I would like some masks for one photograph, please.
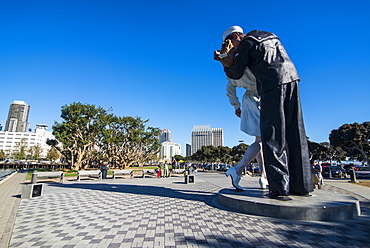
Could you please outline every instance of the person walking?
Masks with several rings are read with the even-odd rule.
[[[318,163],[317,162],[313,162],[312,169],[312,180],[314,189],[315,189],[317,184],[318,189],[321,189],[323,184],[322,170],[322,166]]]

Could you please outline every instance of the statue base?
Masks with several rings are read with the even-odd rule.
[[[226,207],[243,213],[268,217],[297,220],[318,221],[334,221],[352,219],[361,215],[359,200],[351,196],[331,191],[321,190],[316,190],[310,193],[310,196],[298,196],[290,195],[291,200],[281,200],[268,197],[268,190],[266,190],[255,188],[245,188],[245,191],[238,191],[234,189],[223,189],[218,192],[218,202],[222,205]]]

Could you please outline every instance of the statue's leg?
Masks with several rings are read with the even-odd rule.
[[[253,159],[257,157],[261,150],[261,141],[258,141],[256,136],[256,138],[255,142],[250,145],[244,155],[241,161],[235,166],[236,172],[239,175],[241,175],[245,168]]]

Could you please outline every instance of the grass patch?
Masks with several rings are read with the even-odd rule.
[[[359,183],[361,186],[370,187],[370,181],[359,181]]]
[[[33,171],[36,170],[39,172],[43,172],[52,171],[51,169],[29,169],[28,174],[27,172],[26,180],[31,180]],[[64,176],[67,177],[77,177],[78,175],[78,171],[76,170],[64,170]],[[141,171],[144,169],[155,169],[158,167],[156,166],[148,166],[144,167],[129,167],[125,169],[130,169],[134,171]],[[107,175],[113,175],[113,170],[115,169],[109,169]],[[99,170],[101,169],[95,168],[92,170]],[[169,166],[169,169],[173,167],[171,166]],[[116,169],[118,169],[117,167]],[[58,169],[57,171],[59,171]]]

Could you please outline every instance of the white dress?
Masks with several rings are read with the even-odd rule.
[[[235,109],[241,108],[241,130],[249,135],[254,136],[261,136],[260,127],[260,98],[257,93],[256,80],[253,74],[247,66],[241,79],[236,80],[228,78],[227,91],[226,95],[228,96],[231,105],[233,105]],[[247,89],[243,96],[242,103],[242,107],[236,93],[236,87],[241,87]]]

